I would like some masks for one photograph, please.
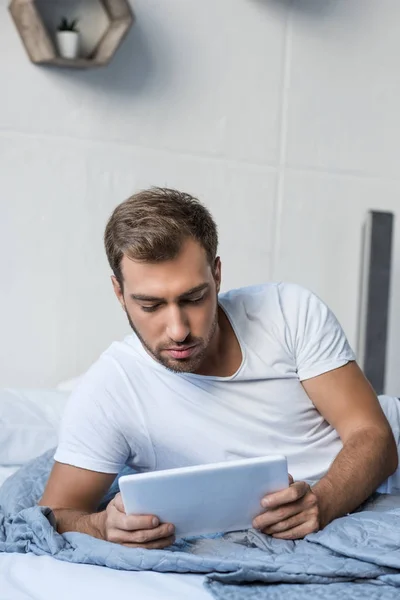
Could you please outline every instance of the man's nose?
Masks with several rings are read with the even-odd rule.
[[[168,317],[167,335],[168,335],[170,339],[177,343],[184,342],[190,333],[190,329],[188,321],[183,311],[178,307],[172,307]]]

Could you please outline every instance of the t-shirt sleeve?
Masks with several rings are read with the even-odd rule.
[[[303,287],[293,284],[282,283],[278,285],[279,290],[281,307],[288,330],[287,342],[291,345],[290,349],[293,354],[299,379],[306,380],[342,366],[356,359],[354,352],[351,348],[344,332],[335,315],[325,303],[315,294]]]
[[[70,397],[62,419],[59,435],[59,443],[54,458],[58,462],[98,472],[109,473],[118,473],[125,464],[130,454],[130,448],[124,435],[115,412],[115,403],[107,383],[107,370],[104,364],[98,363],[92,366],[72,393]]]

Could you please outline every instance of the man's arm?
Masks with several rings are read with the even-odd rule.
[[[337,431],[343,443],[343,447],[332,464],[328,472],[312,489],[304,482],[295,482],[287,489],[268,496],[266,506],[269,510],[255,519],[253,525],[268,534],[285,539],[298,539],[325,526],[335,518],[345,515],[355,509],[374,492],[381,483],[395,471],[398,465],[397,447],[390,427],[371,386],[356,363],[350,362],[344,366],[302,382],[305,390],[319,412]]]
[[[390,426],[383,412],[373,389],[356,363],[352,362],[343,367],[310,380],[303,382],[303,386],[319,412],[336,429],[343,443],[343,448],[332,464],[327,474],[312,488],[319,501],[321,515],[321,525],[324,526],[335,518],[342,516],[354,510],[372,494],[398,467],[398,455],[396,443]]]
[[[67,531],[77,531],[97,537],[102,537],[104,513],[95,513],[96,509],[105,493],[109,488],[115,478],[116,474],[101,473],[55,462],[39,505],[44,506],[49,506],[52,510],[56,519],[58,532],[63,533]]]
[[[107,473],[101,473],[55,462],[44,493],[38,505],[50,507],[56,519],[58,532],[76,531],[116,543],[132,547],[141,547],[149,549],[158,549],[166,547],[174,542],[174,528],[172,524],[166,523],[160,524],[158,518],[153,515],[126,515],[120,494],[113,499],[104,511],[97,513],[95,512],[102,498],[110,486],[116,475]]]

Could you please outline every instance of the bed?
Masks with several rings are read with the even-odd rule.
[[[203,576],[191,574],[168,574],[149,572],[127,572],[91,565],[81,565],[66,563],[50,557],[40,557],[30,554],[1,554],[0,559],[0,596],[2,600],[58,600],[85,599],[108,600],[113,597],[122,600],[142,600],[209,600],[210,596],[203,587]]]
[[[124,571],[94,565],[69,563],[47,556],[37,556],[33,554],[0,553],[0,600],[11,600],[65,600],[96,597],[96,600],[115,598],[122,599],[171,600],[204,600],[212,598],[204,586],[205,575],[162,573],[150,571]],[[56,390],[0,390],[0,485],[28,461],[56,445],[58,428],[64,406],[76,380],[59,385]],[[387,320],[380,321],[381,333],[376,331],[377,321],[372,318],[374,312],[382,313],[382,309],[388,309],[392,216],[379,213],[370,213],[364,256],[363,279],[360,297],[362,313],[359,326],[359,350],[362,364],[378,393],[382,392],[385,367],[386,334]],[[372,292],[379,276],[385,280],[379,284],[386,294],[380,294],[380,306],[376,307]],[[379,361],[375,360],[377,349],[373,339],[378,333],[381,345],[378,349]],[[342,589],[337,597],[343,597]],[[380,247],[380,239],[385,248]]]
[[[145,598],[149,600],[205,600],[211,598],[203,586],[204,576],[192,574],[168,574],[152,572],[135,572],[121,571],[93,565],[70,564],[51,557],[30,554],[0,553],[0,600],[50,600],[90,598],[96,589],[96,600],[108,599],[114,595],[120,600]],[[34,456],[38,456],[56,444],[58,425],[69,394],[68,385],[61,384],[59,390],[4,390],[0,392],[0,462],[0,488],[4,481]]]

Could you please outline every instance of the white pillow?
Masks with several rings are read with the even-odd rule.
[[[21,465],[51,448],[56,446],[58,442],[58,431],[62,415],[70,392],[58,390],[20,389],[2,389],[0,393],[0,465],[6,466],[13,465]]]
[[[57,390],[68,391],[73,391],[78,384],[82,377],[82,375],[65,381],[60,382],[56,387]]]

